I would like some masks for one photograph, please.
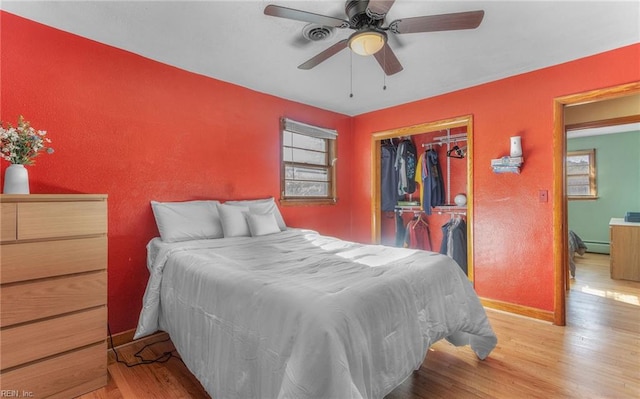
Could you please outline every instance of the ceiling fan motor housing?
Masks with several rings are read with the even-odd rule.
[[[382,25],[384,19],[375,19],[369,16],[367,12],[368,1],[351,0],[347,0],[345,6],[345,12],[349,19],[351,26],[355,29],[360,29],[364,27],[378,27]]]

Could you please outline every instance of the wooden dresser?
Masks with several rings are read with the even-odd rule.
[[[640,281],[640,223],[625,222],[623,218],[612,218],[610,221],[610,271],[612,279],[619,279],[636,281]]]
[[[70,398],[99,388],[107,384],[107,195],[48,195],[32,194],[28,195],[0,195],[0,389],[8,396],[39,398]]]

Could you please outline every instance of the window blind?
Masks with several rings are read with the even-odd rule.
[[[317,138],[326,139],[336,139],[338,135],[337,131],[332,129],[318,127],[310,125],[300,122],[285,118],[283,118],[283,128],[288,131],[300,134]]]

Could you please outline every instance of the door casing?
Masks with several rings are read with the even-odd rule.
[[[568,284],[568,221],[566,183],[566,132],[564,118],[564,110],[566,106],[582,104],[611,99],[640,93],[640,81],[612,87],[559,97],[554,99],[554,113],[553,118],[554,122],[553,141],[553,223],[554,245],[553,249],[554,257],[554,279],[555,283],[554,296],[554,324],[562,326],[566,325],[566,288]]]

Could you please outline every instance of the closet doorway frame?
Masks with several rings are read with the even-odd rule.
[[[473,115],[465,115],[453,118],[429,122],[382,131],[373,133],[371,137],[371,220],[371,241],[376,244],[381,243],[381,193],[380,189],[381,169],[381,142],[386,139],[398,138],[461,127],[466,127],[467,141],[467,184],[466,188],[467,206],[466,222],[467,226],[467,248],[468,278],[473,284],[474,280],[473,223]]]

